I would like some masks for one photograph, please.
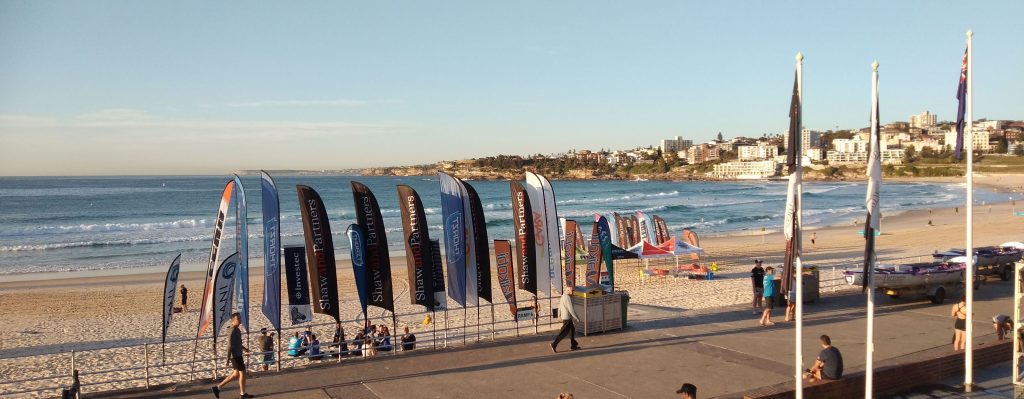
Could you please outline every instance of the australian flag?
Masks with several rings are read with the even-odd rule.
[[[958,108],[956,122],[956,130],[955,159],[959,161],[962,157],[964,137],[963,131],[965,122],[965,115],[967,99],[967,78],[968,56],[965,49],[962,63],[959,82],[956,97],[958,101]]]

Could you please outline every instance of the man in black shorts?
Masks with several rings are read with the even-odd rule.
[[[808,370],[806,375],[810,382],[821,380],[837,380],[842,377],[843,369],[843,362],[841,354],[837,348],[831,346],[831,341],[829,335],[820,335],[820,341],[823,349],[819,354],[812,368]]]
[[[231,329],[228,350],[229,363],[234,370],[220,383],[212,388],[214,394],[216,398],[220,398],[220,389],[236,378],[238,379],[239,386],[240,398],[250,398],[254,396],[245,392],[245,385],[247,374],[244,359],[244,353],[250,350],[243,346],[239,327],[240,323],[240,314],[236,312],[231,315]]]

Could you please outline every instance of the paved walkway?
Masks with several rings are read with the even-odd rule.
[[[706,312],[632,305],[629,313],[630,325],[626,331],[578,338],[584,350],[553,354],[547,346],[554,333],[435,351],[424,351],[279,373],[256,374],[250,381],[250,393],[266,398],[555,398],[559,392],[572,392],[578,398],[675,398],[674,391],[684,382],[694,382],[699,388],[700,397],[735,396],[748,389],[793,380],[794,324],[781,322],[770,328],[761,328],[749,308],[733,307]],[[932,305],[924,299],[905,298],[894,301],[880,296],[876,320],[876,359],[885,359],[951,344],[952,328],[949,305]],[[865,325],[863,296],[857,292],[823,297],[821,303],[807,304],[803,343],[805,364],[810,365],[820,348],[817,337],[827,333],[842,352],[847,371],[863,370]],[[995,313],[1011,313],[1012,284],[991,280],[977,292],[975,331],[981,345],[993,334],[990,319]],[[148,398],[166,397],[211,398],[210,384],[126,395],[122,391],[117,397]],[[981,389],[1003,387],[1009,370],[994,368],[978,373]],[[234,386],[221,395],[227,398],[238,397]]]

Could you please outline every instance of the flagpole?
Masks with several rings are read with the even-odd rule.
[[[802,364],[802,330],[803,326],[802,319],[803,296],[802,279],[802,262],[801,258],[802,242],[801,234],[798,230],[795,234],[795,272],[796,298],[795,319],[796,323],[795,330],[795,386],[796,399],[803,399],[802,378],[803,371]],[[802,181],[802,151],[797,151],[796,157],[797,189],[796,199],[797,211],[796,220],[799,227],[801,221]],[[794,134],[802,134],[802,106],[803,102],[802,91],[802,70],[803,54],[799,52],[796,56],[797,90],[799,105],[800,125]]]
[[[875,252],[873,246],[867,254],[869,269],[863,274],[863,278],[867,279],[867,318],[865,370],[865,399],[873,399],[873,361],[874,339],[874,291],[873,271],[875,264]],[[881,145],[877,141],[878,118],[877,111],[878,87],[878,61],[872,63],[872,83],[871,128],[870,150],[874,156],[875,146]],[[864,229],[866,240],[873,240],[874,227],[871,223],[875,215],[871,215]],[[869,179],[871,179],[871,168],[879,166],[874,164],[875,160],[870,157],[868,161]],[[869,207],[868,212],[877,212],[877,208]],[[869,195],[871,190],[869,187]]]
[[[966,210],[966,245],[965,254],[967,259],[966,278],[966,310],[965,373],[964,387],[966,392],[971,392],[973,387],[973,297],[974,275],[973,235],[973,130],[972,77],[973,73],[972,66],[972,44],[973,32],[969,30],[967,34],[967,59],[966,106],[967,166],[966,177],[967,181]]]

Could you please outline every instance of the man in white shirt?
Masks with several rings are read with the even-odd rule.
[[[559,306],[559,316],[563,322],[561,329],[555,339],[550,345],[553,352],[557,353],[557,346],[560,341],[568,335],[571,340],[571,350],[576,350],[581,349],[575,338],[575,327],[572,320],[579,322],[579,318],[574,310],[571,298],[574,288],[570,286],[566,288],[560,299]]]

